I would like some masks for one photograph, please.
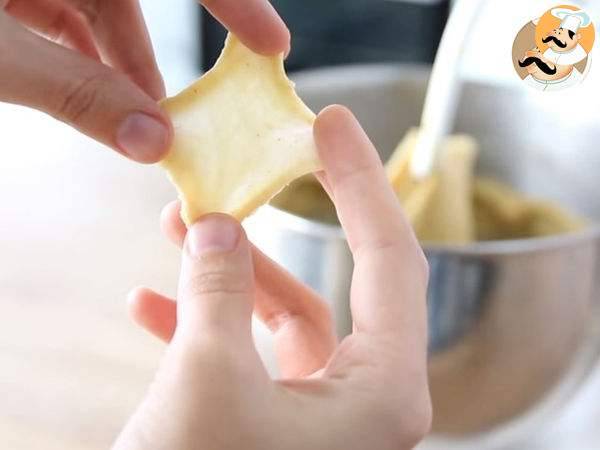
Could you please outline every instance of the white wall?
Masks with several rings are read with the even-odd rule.
[[[199,75],[198,61],[200,48],[200,33],[198,25],[198,2],[194,0],[141,0],[142,6],[155,49],[158,62],[166,82],[168,94],[174,94],[186,86]]]

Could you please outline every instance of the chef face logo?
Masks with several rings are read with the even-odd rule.
[[[554,52],[568,52],[575,49],[582,37],[581,33],[577,34],[571,30],[566,30],[563,28],[558,28],[551,31],[546,37],[542,38],[542,42],[548,45]]]
[[[532,88],[543,91],[557,91],[566,89],[581,83],[587,74],[591,66],[591,53],[594,45],[595,29],[590,16],[583,10],[577,7],[569,5],[561,5],[549,10],[540,17],[526,24],[517,35],[513,47],[513,61],[516,72],[523,82]]]

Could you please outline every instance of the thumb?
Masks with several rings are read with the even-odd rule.
[[[212,214],[203,217],[189,228],[183,252],[177,307],[178,320],[176,332],[146,399],[120,436],[113,450],[152,448],[170,449],[198,448],[198,439],[217,431],[229,413],[233,419],[246,416],[243,411],[253,411],[258,399],[264,398],[269,378],[254,347],[251,332],[251,320],[253,305],[253,270],[249,244],[239,222],[226,215]]]
[[[167,153],[172,137],[172,131],[169,119],[155,101],[125,75],[86,56],[53,43],[27,30],[11,17],[0,12],[0,100],[31,107],[45,112],[138,162],[147,163],[158,162]]]
[[[189,228],[184,247],[178,297],[178,325],[177,334],[184,339],[191,339],[195,342],[217,339],[224,344],[231,343],[236,346],[252,344],[251,321],[254,299],[254,272],[249,244],[241,225],[232,217],[222,214],[212,214],[203,217]]]

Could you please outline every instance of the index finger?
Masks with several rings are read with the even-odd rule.
[[[68,0],[76,5],[87,18],[92,29],[102,57],[114,67],[124,72],[139,86],[156,100],[162,99],[165,95],[164,83],[159,71],[149,35],[138,0],[111,0],[84,2],[77,0]]]
[[[285,24],[268,0],[200,0],[201,4],[218,20],[229,30],[235,34],[246,46],[257,53],[269,56],[288,51],[290,46],[290,34]]]
[[[77,49],[86,55],[96,60],[100,59],[88,26],[79,12],[74,8],[65,3],[52,0],[5,0],[4,2],[0,1],[0,9],[5,8],[6,12],[14,17],[23,24],[35,30],[52,39],[64,44],[73,49]]]
[[[426,342],[426,293],[428,269],[423,253],[386,176],[378,153],[350,111],[340,106],[331,106],[320,113],[314,125],[315,138],[330,190],[342,225],[346,233],[355,264],[351,296],[351,305],[355,330],[370,335],[396,335],[398,341],[424,349]]]

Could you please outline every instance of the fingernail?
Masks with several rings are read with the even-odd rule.
[[[169,130],[165,124],[147,114],[138,112],[129,115],[119,127],[117,135],[117,144],[121,150],[134,160],[145,163],[153,163],[159,161],[167,151],[169,136]]]
[[[224,215],[212,215],[204,217],[189,228],[187,238],[187,245],[189,253],[194,257],[200,257],[207,254],[214,253],[224,253],[232,251],[236,248],[241,234],[241,227],[235,220]]]

